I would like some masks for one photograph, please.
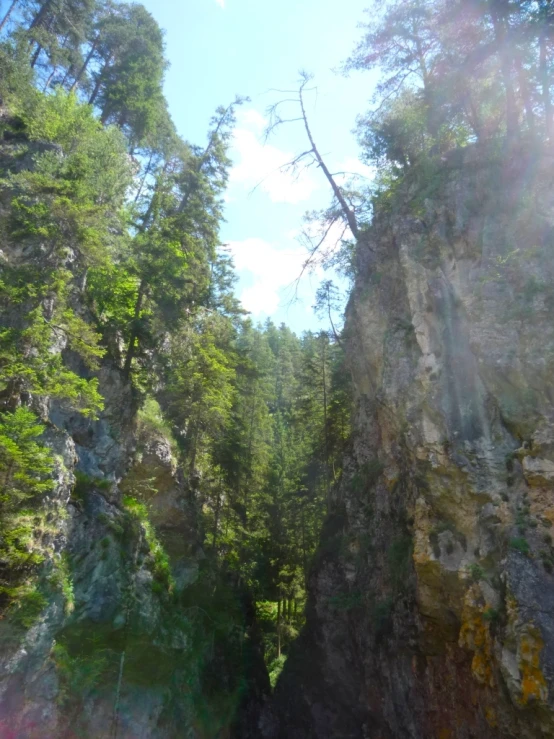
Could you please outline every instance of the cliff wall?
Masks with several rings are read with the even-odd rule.
[[[505,152],[470,147],[450,154],[378,201],[373,223],[358,246],[357,278],[347,311],[345,339],[356,392],[355,433],[346,473],[335,498],[311,578],[307,625],[278,684],[274,704],[262,719],[264,735],[289,739],[482,738],[554,736],[554,495],[554,424],[552,379],[554,366],[554,196],[553,152],[522,147]]]

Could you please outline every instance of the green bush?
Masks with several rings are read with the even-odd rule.
[[[81,702],[93,689],[99,685],[101,677],[107,667],[108,661],[103,650],[98,651],[84,657],[71,656],[67,648],[59,643],[55,643],[50,655],[54,662],[60,685],[60,691],[58,695],[58,700],[62,705],[76,701]]]
[[[147,506],[131,496],[123,496],[123,505],[131,515],[139,522],[142,527],[152,556],[154,560],[154,565],[153,572],[155,579],[165,584],[167,588],[172,589],[174,585],[169,558],[163,547],[157,537],[153,526],[149,518],[149,514]]]
[[[488,607],[483,613],[483,618],[486,622],[493,623],[497,622],[500,617],[500,612],[496,608]]]
[[[527,541],[524,537],[515,537],[510,540],[510,548],[519,552],[525,555],[528,555],[530,551],[529,543]]]
[[[281,655],[275,658],[268,666],[268,671],[271,688],[274,689],[276,685],[278,679],[284,667],[287,657],[285,654],[281,654]]]
[[[485,579],[486,575],[485,570],[478,564],[473,563],[469,569],[472,580],[477,583],[478,582]]]
[[[65,611],[67,616],[73,612],[75,605],[75,600],[73,582],[71,577],[70,562],[69,556],[65,551],[61,556],[59,560],[55,562],[53,571],[50,577],[50,582],[63,593],[65,604]]]
[[[13,622],[27,629],[33,626],[47,605],[47,600],[37,587],[33,587],[25,592],[18,592],[14,599],[13,607],[10,612]]]

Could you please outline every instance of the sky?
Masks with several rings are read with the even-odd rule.
[[[321,172],[312,168],[297,178],[278,169],[306,147],[303,130],[297,123],[282,128],[264,145],[268,106],[284,97],[278,90],[297,88],[300,68],[313,74],[317,92],[310,94],[307,109],[316,142],[331,171],[354,171],[370,175],[359,161],[359,151],[353,131],[356,117],[368,107],[372,79],[367,73],[354,73],[348,78],[335,71],[348,56],[362,32],[356,26],[363,19],[368,0],[281,0],[277,3],[256,0],[142,0],[165,31],[166,51],[170,64],[164,89],[178,130],[189,142],[204,144],[209,121],[218,105],[227,105],[237,94],[251,98],[240,107],[230,155],[233,162],[226,200],[226,220],[220,236],[233,255],[238,277],[237,294],[256,322],[270,318],[276,323],[286,322],[294,331],[314,330],[322,326],[312,310],[315,293],[319,281],[337,277],[321,271],[303,277],[296,290],[294,286],[307,254],[299,239],[304,212],[325,207],[330,201],[329,187]]]

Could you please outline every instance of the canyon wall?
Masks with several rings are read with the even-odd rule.
[[[506,150],[470,147],[449,154],[377,200],[373,222],[358,244],[357,274],[346,317],[345,341],[356,394],[355,431],[345,474],[334,499],[312,575],[306,627],[286,665],[272,704],[261,721],[265,737],[340,739],[512,737],[522,739],[554,736],[554,418],[552,377],[554,369],[554,160],[552,152],[521,146]]]

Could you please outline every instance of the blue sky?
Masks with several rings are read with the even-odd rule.
[[[237,293],[256,321],[270,317],[277,323],[283,321],[297,331],[319,326],[311,308],[321,273],[305,277],[300,284],[299,299],[291,304],[292,287],[307,253],[297,240],[303,215],[306,211],[326,206],[330,198],[327,184],[318,171],[312,169],[297,181],[277,169],[293,155],[306,148],[301,127],[285,127],[264,146],[261,140],[267,106],[279,99],[279,93],[270,92],[270,88],[295,88],[300,68],[314,73],[318,92],[309,99],[308,110],[317,143],[332,170],[359,170],[358,151],[353,131],[356,115],[365,110],[371,93],[371,76],[358,74],[346,78],[331,71],[348,56],[360,34],[357,25],[369,0],[350,0],[345,4],[332,0],[281,0],[277,3],[255,0],[142,0],[166,32],[167,55],[171,65],[166,77],[166,93],[174,120],[182,136],[196,143],[203,143],[210,118],[217,106],[231,101],[237,93],[252,98],[240,111],[231,156],[233,160],[222,239],[231,246],[239,278]]]

